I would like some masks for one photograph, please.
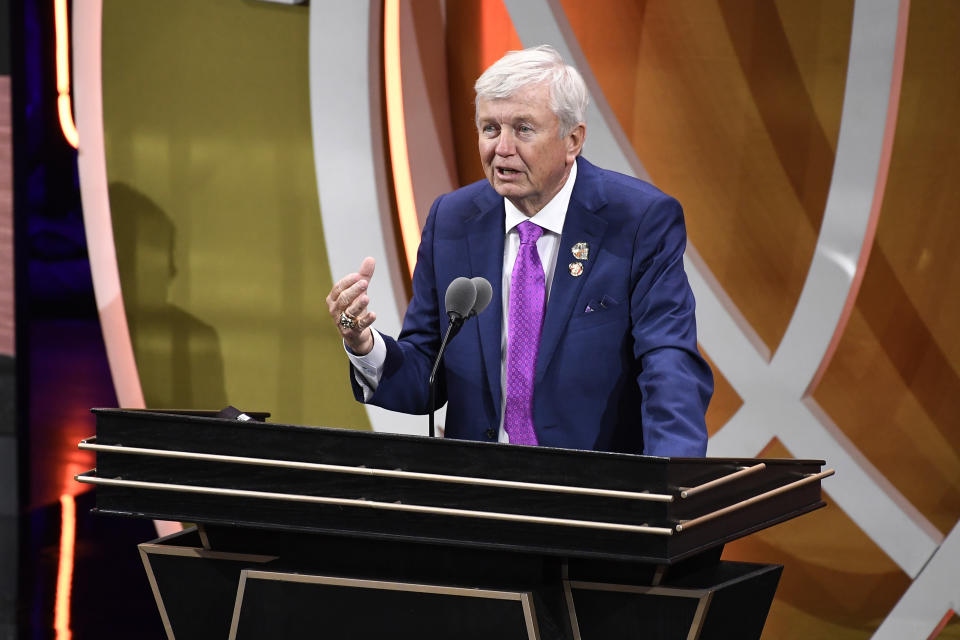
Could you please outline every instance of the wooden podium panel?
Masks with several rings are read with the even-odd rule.
[[[463,640],[535,640],[540,637],[536,622],[531,593],[376,580],[286,572],[247,570],[241,574],[229,640],[255,640],[271,637],[303,638],[314,635],[355,640],[380,640],[384,638],[416,638],[422,640],[448,640],[452,634]]]
[[[463,441],[256,422],[239,422],[209,417],[155,412],[97,409],[97,436],[80,443],[81,448],[97,451],[97,471],[79,476],[78,481],[99,485],[97,507],[100,512],[163,519],[431,541],[530,551],[568,556],[671,563],[825,505],[820,496],[821,460],[677,459]]]
[[[730,638],[759,638],[782,571],[781,566],[728,562],[721,562],[703,568],[694,574],[661,583],[656,586],[602,582],[567,581],[566,586],[570,591],[571,610],[575,611],[577,634],[582,640],[632,640],[636,638],[695,638],[699,640],[726,640]]]
[[[720,552],[706,554],[648,572],[648,565],[584,560],[575,563],[553,556],[339,536],[203,526],[203,536],[194,528],[139,546],[167,635],[178,640],[251,637],[294,638],[317,636],[337,638],[381,638],[387,628],[395,638],[505,638],[578,640],[651,638],[742,639],[759,638],[782,567],[717,561]]]

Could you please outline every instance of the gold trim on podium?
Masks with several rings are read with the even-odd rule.
[[[527,523],[585,528],[667,536],[674,535],[674,530],[670,528],[584,520],[452,508],[348,498],[343,498],[234,489],[193,485],[125,480],[117,478],[102,478],[85,474],[74,476],[78,482],[98,485],[132,487],[146,489],[248,498],[279,500],[411,512]]]
[[[708,482],[689,488],[681,490],[680,497],[685,499],[697,494],[717,487],[750,474],[766,469],[766,463],[760,463],[746,467],[741,467],[736,471]]]
[[[821,480],[835,474],[835,469],[828,469],[819,473],[807,475],[801,479],[787,484],[774,489],[704,515],[681,522],[675,526],[676,532],[680,533],[695,526],[754,504]]]
[[[532,596],[530,592],[501,591],[416,583],[350,578],[336,576],[314,575],[245,569],[241,573],[228,640],[236,640],[240,616],[247,580],[252,579],[312,584],[416,593],[425,593],[464,597],[517,601],[521,604],[528,636],[528,640],[540,640]]]
[[[714,589],[688,589],[672,587],[654,586],[629,585],[569,580],[564,579],[563,583],[574,640],[581,640],[574,599],[572,591],[575,589],[584,590],[632,593],[640,595],[646,595],[697,599],[698,603],[685,640],[698,640],[700,636],[713,595]]]
[[[628,491],[497,479],[372,468],[361,466],[339,465],[238,456],[112,445],[103,445],[89,442],[95,438],[89,438],[79,442],[78,449],[91,451],[231,463],[336,473],[464,484],[502,488],[530,490],[657,502],[673,502],[674,497],[668,494]]]
[[[276,560],[277,556],[238,553],[215,551],[193,547],[166,545],[162,543],[170,539],[180,537],[197,529],[197,527],[191,527],[145,543],[138,544],[138,548],[147,576],[168,640],[175,640],[174,632],[156,581],[156,577],[149,559],[149,555],[163,555],[228,560],[261,564]]]

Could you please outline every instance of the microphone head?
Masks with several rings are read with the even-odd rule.
[[[476,315],[482,312],[492,300],[493,292],[492,287],[489,281],[482,277],[475,277],[471,279],[476,289],[476,300],[471,310],[470,315]]]
[[[445,306],[448,315],[459,318],[466,318],[470,313],[477,299],[477,289],[474,283],[469,279],[465,277],[458,277],[451,282],[446,291],[445,296]]]

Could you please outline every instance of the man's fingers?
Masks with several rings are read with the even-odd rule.
[[[363,296],[368,284],[366,280],[359,280],[342,292],[336,300],[336,307],[341,310],[344,310],[351,306],[357,299],[359,297]]]
[[[368,328],[375,322],[376,318],[376,314],[373,312],[368,312],[357,320],[359,330],[362,331]]]
[[[371,257],[367,257],[363,261],[358,272],[350,274],[340,279],[333,287],[327,298],[328,305],[331,305],[339,300],[342,304],[341,296],[347,292],[359,282],[363,281],[368,284],[373,274],[375,267],[375,260]]]
[[[369,281],[372,277],[375,269],[375,259],[371,257],[366,257],[361,264],[358,274],[360,277]]]
[[[333,307],[335,305],[342,294],[358,281],[360,277],[358,273],[352,273],[339,280],[332,288],[326,299],[332,313]]]
[[[362,316],[366,310],[366,307],[369,303],[369,298],[367,295],[363,294],[354,299],[344,310],[344,312],[353,317],[358,318]]]
[[[364,337],[364,333],[376,319],[376,315],[366,310],[370,300],[366,291],[375,268],[375,260],[371,257],[367,257],[362,262],[358,271],[342,278],[334,285],[326,299],[329,312],[343,337],[353,349],[361,344],[358,340],[368,342],[370,336]],[[340,321],[342,313],[355,322],[355,327],[343,326]]]
[[[338,316],[340,312],[348,307],[358,295],[359,295],[366,289],[367,283],[365,280],[356,280],[348,276],[336,284],[326,298],[329,312],[334,316]],[[349,282],[353,282],[348,286],[343,285]],[[355,276],[358,274],[351,274]]]

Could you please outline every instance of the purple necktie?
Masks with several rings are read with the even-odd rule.
[[[543,321],[545,302],[545,275],[536,245],[543,232],[542,228],[528,220],[517,225],[521,245],[512,272],[509,299],[507,369],[506,382],[506,405],[504,419],[504,428],[512,444],[538,445],[532,416],[534,377]]]

